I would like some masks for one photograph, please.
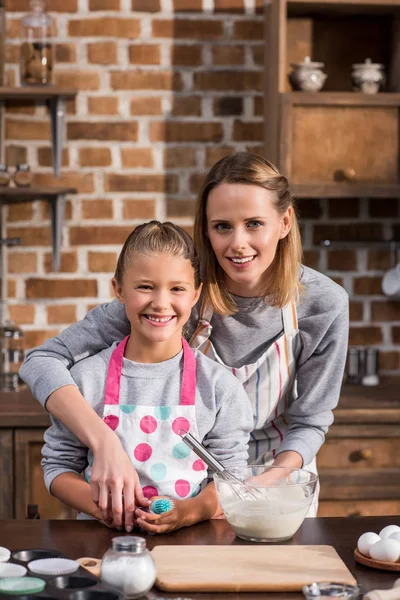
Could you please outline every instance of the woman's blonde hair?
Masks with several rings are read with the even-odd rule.
[[[166,253],[175,256],[179,256],[190,261],[194,271],[195,288],[197,289],[200,285],[200,279],[199,258],[192,239],[188,233],[180,227],[170,222],[161,222],[153,220],[138,226],[134,229],[125,242],[118,259],[117,265],[114,277],[119,285],[122,286],[124,272],[132,265],[134,253],[143,255]]]
[[[211,303],[215,311],[224,315],[236,313],[237,307],[226,287],[224,273],[216,258],[208,236],[206,211],[209,194],[214,188],[223,183],[235,184],[256,185],[274,193],[274,208],[282,216],[289,207],[293,208],[291,228],[287,236],[279,240],[273,262],[266,272],[263,290],[264,299],[270,306],[282,307],[292,300],[296,300],[300,291],[299,272],[302,255],[301,238],[293,200],[287,178],[281,175],[274,165],[259,155],[246,152],[238,152],[223,158],[214,165],[207,175],[197,202],[194,230],[195,245],[200,259],[205,299]]]

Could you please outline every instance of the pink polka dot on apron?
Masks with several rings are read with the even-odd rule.
[[[204,463],[200,458],[193,463],[192,467],[194,471],[198,471],[205,470],[205,468],[206,468]]]
[[[178,496],[182,498],[186,497],[189,493],[191,488],[189,482],[181,479],[176,481],[175,486],[175,490]]]
[[[146,443],[141,443],[136,446],[134,450],[134,456],[138,461],[143,462],[147,461],[151,456],[152,454],[152,449],[150,445]]]
[[[154,432],[157,428],[157,421],[154,417],[150,415],[145,415],[140,421],[140,427],[143,432],[147,434],[150,434]]]
[[[115,431],[119,424],[119,417],[115,415],[109,415],[104,418],[104,422],[114,431]]]
[[[188,420],[184,417],[178,417],[173,421],[172,426],[173,432],[179,435],[180,430],[183,429],[187,431],[189,431],[190,427],[190,424]]]
[[[154,496],[159,496],[158,491],[155,487],[151,486],[144,486],[142,490],[145,497],[149,499],[153,497]]]

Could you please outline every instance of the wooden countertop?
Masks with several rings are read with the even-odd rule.
[[[55,549],[74,559],[85,556],[101,558],[111,544],[111,538],[121,533],[109,529],[95,521],[73,521],[69,520],[47,521],[43,520],[31,521],[27,520],[23,521],[0,521],[0,546],[6,546],[12,550],[19,549],[40,548]],[[387,589],[392,587],[400,573],[372,569],[358,564],[354,561],[353,553],[358,537],[366,531],[379,532],[384,526],[392,524],[400,525],[400,517],[390,517],[340,518],[314,518],[306,519],[294,538],[284,543],[288,545],[333,545],[362,588],[363,594],[372,589]],[[146,537],[149,550],[158,545],[245,545],[249,543],[238,539],[225,520],[212,520],[165,535],[150,535],[139,533]],[[257,593],[195,593],[189,593],[190,598],[201,600],[212,600],[218,596],[218,600],[259,600],[261,596]],[[268,600],[281,600],[289,598],[293,600],[305,600],[301,593],[268,593]],[[176,598],[177,594],[159,593],[154,589],[155,597]]]

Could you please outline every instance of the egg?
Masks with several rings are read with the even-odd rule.
[[[392,562],[396,562],[400,557],[400,544],[397,540],[393,539],[386,538],[379,541],[371,546],[370,551],[370,555],[372,559],[383,561]]]
[[[379,536],[382,538],[388,538],[391,534],[396,532],[400,532],[400,527],[396,525],[390,525],[385,527],[380,531]]]
[[[358,540],[357,545],[359,552],[365,556],[370,557],[370,550],[371,546],[381,540],[380,536],[373,532],[367,532],[362,534]]]
[[[388,539],[394,539],[399,542],[400,542],[400,531],[396,531],[393,533],[391,533]]]

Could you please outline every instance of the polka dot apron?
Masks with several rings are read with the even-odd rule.
[[[283,440],[288,428],[285,413],[290,403],[297,398],[296,367],[301,348],[301,344],[298,326],[296,306],[294,302],[287,305],[282,309],[284,332],[260,357],[256,362],[237,368],[226,366],[218,355],[210,339],[212,331],[211,321],[213,313],[212,307],[203,302],[200,312],[200,317],[197,328],[190,341],[190,346],[201,351],[207,356],[228,368],[239,380],[243,385],[253,407],[254,426],[249,445],[249,464],[269,465],[273,463],[276,452]],[[313,503],[307,516],[316,516],[318,505],[318,489]],[[308,470],[317,474],[315,458],[309,465],[303,467]]]
[[[182,441],[179,435],[181,428],[191,432],[195,437],[199,438],[195,412],[196,384],[196,363],[194,354],[187,342],[183,339],[183,370],[179,405],[148,406],[120,403],[120,383],[124,352],[129,335],[113,351],[108,368],[104,401],[103,420],[119,437],[123,446],[139,476],[144,495],[149,498],[158,494],[180,499],[196,496],[200,490],[201,483],[207,478],[207,467]],[[94,456],[89,452],[89,465],[85,472],[85,479],[90,482],[91,467]]]

